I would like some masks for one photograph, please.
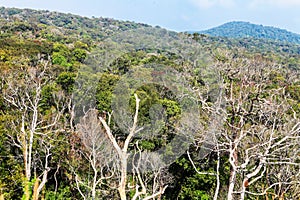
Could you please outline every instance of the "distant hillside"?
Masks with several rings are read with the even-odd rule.
[[[300,44],[300,35],[295,33],[293,33],[283,29],[267,26],[253,24],[248,22],[234,21],[236,22],[230,22],[214,28],[202,31],[193,31],[197,33],[207,34],[213,36],[233,38],[248,38],[250,37],[260,39],[265,39],[274,40],[292,43]]]
[[[11,33],[22,32],[22,35],[27,38],[29,37],[37,39],[37,37],[44,38],[54,41],[63,41],[71,39],[69,38],[75,39],[84,38],[94,40],[102,39],[114,33],[124,31],[146,27],[151,27],[149,25],[127,21],[121,21],[108,18],[98,17],[100,18],[89,18],[76,15],[57,12],[52,12],[45,10],[21,9],[0,7],[0,23],[1,37],[5,33]]]
[[[139,46],[143,49],[154,49],[149,46],[160,46],[161,49],[165,49],[165,46],[169,46],[168,41],[164,39],[166,35],[170,36],[175,41],[178,36],[182,40],[185,34],[178,33],[157,27],[152,27],[146,24],[127,21],[122,21],[109,18],[98,17],[89,18],[71,14],[62,13],[28,9],[8,8],[0,7],[0,45],[18,43],[22,40],[31,41],[32,44],[43,43],[42,47],[47,46],[52,46],[52,43],[59,42],[68,45],[75,44],[78,40],[86,44],[91,47],[95,47],[104,40],[110,38],[114,35],[123,37],[114,39],[119,42],[123,38],[130,37],[129,32],[133,30],[136,34],[140,32],[139,38],[141,38]],[[238,48],[253,53],[260,53],[267,54],[271,53],[296,55],[300,55],[300,42],[296,43],[289,43],[276,40],[270,40],[262,38],[240,36],[241,38],[236,38],[224,37],[209,36],[215,34],[205,34],[193,35],[187,36],[194,39],[204,47],[212,50],[218,48],[227,48],[231,49]],[[140,35],[153,37],[150,41]],[[160,39],[158,43],[153,43],[154,40]],[[44,43],[50,43],[46,46]]]

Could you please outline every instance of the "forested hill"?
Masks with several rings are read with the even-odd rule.
[[[111,34],[120,31],[132,30],[133,29],[145,27],[150,27],[149,25],[140,23],[135,23],[128,21],[121,21],[110,18],[96,17],[90,18],[68,13],[52,12],[45,10],[21,9],[15,8],[10,8],[0,7],[0,22],[2,33],[19,33],[23,31],[23,36],[33,38],[40,37],[45,39],[57,41],[66,39],[66,37],[70,37],[74,39],[78,39],[81,38],[97,40],[102,39]],[[24,35],[24,32],[28,33]],[[31,31],[34,34],[30,34]]]
[[[247,22],[237,21],[232,22],[226,23],[217,27],[202,31],[195,31],[198,33],[207,34],[212,36],[216,36],[232,38],[248,38],[250,37],[260,39],[265,39],[274,40],[293,43],[300,44],[300,35],[295,33],[290,32],[286,30],[269,26],[266,26],[254,24]]]
[[[152,27],[146,24],[127,21],[121,21],[110,18],[96,17],[90,18],[68,13],[52,12],[45,10],[21,9],[0,7],[0,30],[1,32],[0,39],[5,40],[9,38],[21,37],[26,40],[30,40],[35,42],[39,41],[58,42],[68,43],[69,44],[79,40],[87,44],[92,45],[109,37],[126,31],[148,29],[148,32],[152,32],[154,37],[161,37],[159,32],[163,32],[175,36],[177,33],[163,29],[159,27]],[[262,53],[270,52],[295,54],[300,54],[300,45],[298,44],[272,40],[267,40],[263,38],[257,38],[253,37],[249,38],[233,38],[217,37],[207,33],[207,35],[195,35],[194,39],[198,42],[205,46],[228,48],[242,48],[253,53],[253,52]]]

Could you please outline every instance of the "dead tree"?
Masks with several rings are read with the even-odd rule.
[[[41,60],[39,62],[39,66],[33,67],[23,67],[19,69],[10,70],[10,74],[3,74],[2,81],[2,85],[3,97],[10,107],[12,111],[19,117],[16,120],[8,122],[13,131],[8,136],[13,146],[18,147],[21,151],[24,164],[24,195],[26,200],[30,199],[30,189],[30,182],[35,181],[34,185],[36,186],[33,192],[33,199],[38,199],[40,192],[44,187],[48,179],[48,173],[50,169],[49,164],[51,157],[51,150],[53,149],[53,145],[49,141],[49,135],[59,131],[58,125],[60,117],[64,108],[59,106],[59,102],[56,102],[51,114],[46,118],[41,112],[42,90],[43,87],[53,79],[49,71],[50,67],[49,61]],[[35,149],[34,145],[37,144],[39,149],[43,150],[43,158],[39,156],[41,165],[40,166],[41,175],[33,172],[33,166],[36,162],[36,158],[34,153]],[[59,97],[55,100],[59,101]]]

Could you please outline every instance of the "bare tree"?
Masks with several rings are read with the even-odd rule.
[[[167,174],[165,169],[159,168],[157,162],[158,158],[153,158],[153,154],[147,154],[147,152],[140,148],[138,140],[133,145],[133,137],[144,128],[138,127],[139,99],[135,93],[136,107],[132,126],[130,126],[129,133],[123,142],[117,139],[110,126],[112,114],[108,113],[102,114],[95,109],[88,110],[76,126],[76,132],[80,141],[79,150],[75,161],[80,164],[76,167],[74,163],[72,165],[72,170],[75,176],[77,188],[83,199],[96,199],[100,196],[110,198],[113,192],[116,188],[121,200],[127,199],[129,191],[133,192],[132,199],[149,199],[160,198],[167,188],[167,183],[170,176],[163,176]]]
[[[105,132],[118,156],[120,164],[119,166],[120,176],[118,186],[118,190],[120,197],[120,199],[125,200],[127,199],[127,184],[130,184],[128,178],[128,174],[130,171],[128,167],[130,163],[129,162],[129,145],[133,139],[136,134],[144,128],[138,127],[138,123],[139,105],[140,100],[135,93],[135,100],[136,104],[135,109],[135,113],[133,119],[133,123],[129,129],[129,133],[126,138],[123,145],[121,147],[118,143],[109,126],[104,118],[102,117],[99,118],[102,124],[105,129]],[[155,198],[162,195],[164,193],[167,186],[162,183],[158,185],[160,185],[157,189],[157,185],[153,184],[153,187],[150,194],[147,190],[149,187],[146,186],[147,180],[142,178],[142,167],[144,167],[144,162],[151,161],[152,165],[154,160],[148,158],[144,158],[141,156],[141,151],[137,142],[136,146],[137,150],[136,155],[140,155],[137,159],[137,162],[133,163],[132,174],[135,180],[133,185],[131,185],[129,189],[131,188],[135,188],[135,193],[133,199],[141,198],[143,195],[143,199],[148,199]],[[161,171],[159,170],[154,174],[152,176],[154,182],[161,181],[158,177]],[[141,190],[139,189],[141,186]]]
[[[167,183],[171,181],[171,177],[167,174],[166,168],[160,167],[161,166],[159,162],[159,156],[154,154],[149,154],[145,151],[143,151],[139,146],[139,141],[137,141],[135,145],[136,149],[135,148],[135,153],[132,162],[132,175],[133,179],[132,183],[135,183],[130,187],[135,188],[134,196],[133,194],[132,200],[141,199],[139,198],[144,197],[144,200],[149,199],[153,199],[155,198],[160,199],[162,195],[165,191],[168,186]]]
[[[22,156],[24,164],[24,196],[26,200],[30,198],[30,182],[34,181],[35,189],[33,192],[33,198],[38,200],[39,194],[46,184],[49,170],[49,162],[51,158],[51,149],[54,147],[50,144],[48,135],[58,131],[58,123],[63,109],[57,101],[50,114],[46,117],[41,114],[42,88],[51,81],[51,76],[49,72],[49,61],[44,60],[40,60],[39,66],[33,67],[27,67],[10,71],[10,74],[3,74],[2,85],[3,93],[3,97],[10,106],[14,112],[18,114],[19,119],[8,122],[13,130],[13,132],[8,135],[13,145],[19,148],[22,152]],[[35,144],[38,144],[38,148],[44,149],[43,157],[37,162],[41,162],[40,174],[34,173],[33,175],[33,168],[36,164],[39,153],[37,153],[37,157],[34,157]],[[55,99],[59,102],[59,97]]]
[[[112,147],[108,138],[103,129],[100,121],[98,118],[98,111],[94,109],[90,109],[85,115],[76,126],[76,130],[79,137],[81,141],[80,152],[79,152],[82,157],[84,161],[87,161],[91,169],[91,173],[84,167],[80,165],[76,168],[73,167],[73,172],[75,175],[75,179],[78,191],[84,199],[94,199],[102,193],[101,197],[105,195],[101,187],[107,180],[112,178],[115,174],[115,167],[113,161],[117,159],[117,156]]]
[[[200,172],[188,152],[188,156],[197,173],[209,175],[217,177],[217,186],[215,192],[214,199],[218,199],[219,181],[219,162],[220,156],[228,156],[228,160],[230,165],[230,174],[228,184],[227,199],[244,199],[248,196],[262,196],[283,199],[287,196],[292,199],[299,196],[299,183],[300,165],[299,161],[300,137],[300,123],[297,111],[293,110],[291,104],[295,103],[289,96],[286,91],[287,85],[299,81],[299,74],[292,72],[273,62],[267,61],[260,57],[255,59],[245,58],[233,58],[228,52],[219,52],[224,59],[216,61],[216,68],[220,70],[224,77],[224,85],[221,87],[225,89],[223,106],[218,106],[221,111],[217,111],[205,95],[209,89],[199,90],[199,98],[205,114],[209,116],[218,116],[219,113],[225,113],[225,118],[213,117],[211,122],[215,126],[208,126],[208,129],[203,128],[204,135],[202,132],[196,139],[195,144],[200,148],[201,158],[210,152],[214,152],[218,154],[218,159],[215,173]],[[289,75],[283,78],[280,73]],[[211,136],[205,139],[205,135]],[[205,145],[208,141],[210,145]]]
[[[227,117],[227,123],[219,142],[227,151],[229,155],[229,161],[231,169],[227,199],[235,199],[238,194],[241,199],[245,199],[246,194],[251,195],[265,195],[270,189],[274,189],[275,185],[296,185],[298,182],[287,177],[284,181],[282,175],[279,181],[274,181],[275,173],[274,169],[279,167],[285,171],[292,167],[299,172],[299,164],[295,156],[295,149],[299,149],[299,119],[294,115],[288,113],[291,107],[285,93],[285,86],[279,83],[272,89],[267,88],[272,84],[271,73],[275,70],[283,70],[279,65],[261,60],[240,59],[234,60],[234,58],[228,66],[224,68],[228,81],[226,100],[229,110]],[[268,180],[267,186],[263,186],[264,180]],[[281,193],[276,195],[280,198],[283,194]],[[261,192],[252,192],[251,189]]]

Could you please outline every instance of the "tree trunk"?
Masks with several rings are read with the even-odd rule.
[[[24,200],[30,200],[30,181],[26,178],[24,182],[24,192],[23,197],[24,195]]]
[[[37,178],[34,185],[33,191],[33,195],[32,200],[38,200],[39,192],[38,190],[39,186],[39,179]]]
[[[96,167],[92,167],[94,168],[94,175],[93,181],[92,192],[92,200],[95,200],[96,196],[96,192],[97,180],[97,175],[98,177],[97,173],[98,174],[96,169],[95,168]]]
[[[230,157],[231,169],[229,181],[228,198],[226,199],[231,200],[235,199],[234,198],[233,196],[234,190],[234,189],[236,178],[237,169],[236,169],[238,157],[235,145],[236,144],[236,140],[235,143],[231,146],[233,147],[230,151]]]
[[[126,156],[128,155],[124,154],[123,153],[121,160],[121,179],[118,190],[119,192],[119,193],[121,200],[125,200],[127,199],[126,196],[126,190],[127,174],[127,160]]]
[[[240,196],[241,198],[239,199],[244,200],[245,199],[245,195],[246,189],[248,185],[248,178],[245,178],[244,181],[243,179],[242,188]]]
[[[233,196],[234,189],[236,177],[236,170],[234,169],[232,169],[230,176],[229,187],[228,191],[228,195],[227,200],[232,200],[234,199]]]

